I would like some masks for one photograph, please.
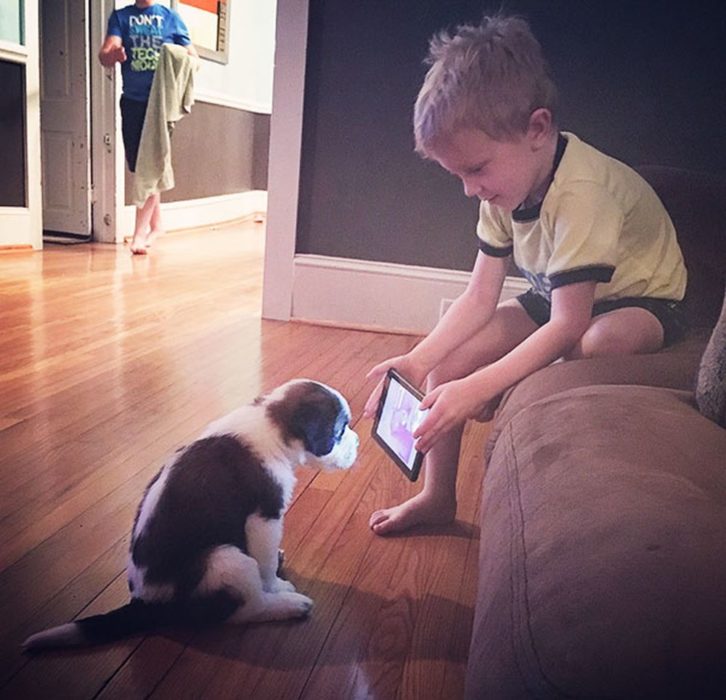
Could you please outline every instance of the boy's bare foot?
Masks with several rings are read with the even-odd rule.
[[[456,503],[440,502],[421,493],[396,506],[374,512],[369,519],[369,526],[376,535],[387,535],[401,532],[417,525],[444,525],[454,521],[456,512]]]
[[[145,243],[146,248],[150,248],[155,240],[162,235],[163,235],[164,231],[162,230],[151,230],[148,234],[146,238]]]
[[[130,243],[130,249],[133,255],[146,255],[147,253],[146,236],[134,235],[134,236]]]

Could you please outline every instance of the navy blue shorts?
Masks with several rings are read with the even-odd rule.
[[[592,314],[593,317],[621,308],[636,307],[645,309],[654,315],[661,324],[664,332],[664,346],[671,345],[684,337],[687,329],[687,325],[682,302],[648,297],[629,297],[620,299],[594,302]],[[532,290],[529,290],[516,298],[530,317],[537,325],[542,326],[550,320],[551,312],[551,304],[547,299]]]
[[[139,146],[148,103],[127,98],[122,96],[120,101],[120,105],[122,121],[122,135],[126,160],[130,171],[133,173],[135,170]]]

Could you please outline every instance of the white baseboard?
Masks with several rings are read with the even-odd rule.
[[[252,101],[241,99],[222,93],[209,90],[195,91],[195,102],[202,102],[260,114],[271,115],[271,104],[266,102]]]
[[[209,226],[239,219],[267,210],[267,191],[254,190],[240,193],[166,203],[162,202],[161,208],[165,229],[169,231]],[[133,233],[135,214],[135,206],[124,206],[123,219],[118,235],[118,242],[122,242],[123,238]]]
[[[313,255],[296,255],[294,263],[293,298],[291,317],[297,320],[349,327],[424,335],[434,326],[449,301],[463,293],[470,276],[469,272]],[[506,300],[526,290],[529,286],[525,279],[507,276],[500,300]]]

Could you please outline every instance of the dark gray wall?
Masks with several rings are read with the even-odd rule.
[[[0,174],[0,206],[26,207],[26,192],[25,185],[27,177],[25,155],[25,66],[5,61],[0,61],[0,124],[0,152],[2,156],[2,174]]]
[[[476,203],[465,198],[459,182],[412,152],[411,109],[426,69],[422,63],[430,35],[442,28],[479,20],[483,13],[502,9],[527,16],[551,63],[561,95],[560,125],[612,155],[631,164],[653,163],[726,173],[726,157],[722,143],[726,120],[726,6],[713,0],[676,4],[653,0],[510,0],[503,3],[429,0],[311,0],[297,245],[297,252],[468,270],[475,256]]]
[[[174,130],[172,141],[172,157],[176,187],[162,195],[162,202],[180,201],[267,188],[267,178],[270,122],[270,116],[197,101],[190,112],[179,122]],[[131,204],[131,174],[126,170],[126,203]]]

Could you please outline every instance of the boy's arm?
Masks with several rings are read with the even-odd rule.
[[[452,304],[430,333],[409,354],[410,360],[425,376],[436,366],[455,348],[461,345],[474,335],[490,321],[498,303],[506,273],[508,257],[495,257],[479,252],[468,284],[465,290]]]
[[[121,37],[117,35],[108,34],[105,39],[98,54],[99,60],[104,67],[112,68],[116,62],[124,62],[126,59],[126,53],[123,47]]]
[[[567,353],[580,339],[590,325],[594,298],[594,293],[597,282],[586,281],[557,288],[552,293],[552,308],[550,321],[536,331],[506,355],[484,369],[491,368],[491,372],[485,374],[483,369],[471,376],[480,375],[486,383],[494,382],[495,395]]]
[[[428,394],[422,403],[422,408],[433,407],[414,435],[420,439],[416,448],[426,452],[439,436],[467,418],[476,418],[491,399],[535,371],[544,367],[563,355],[577,343],[590,325],[596,282],[588,281],[565,286],[553,290],[551,320],[535,332],[502,358],[462,379],[441,385]]]
[[[366,378],[377,380],[378,384],[369,397],[363,411],[364,417],[371,417],[375,414],[383,384],[382,378],[390,367],[398,369],[415,385],[420,386],[430,371],[453,349],[467,340],[488,323],[496,308],[507,269],[507,258],[492,257],[479,252],[468,284],[462,295],[456,299],[434,328],[415,348],[405,355],[392,358],[375,366],[368,374]]]

